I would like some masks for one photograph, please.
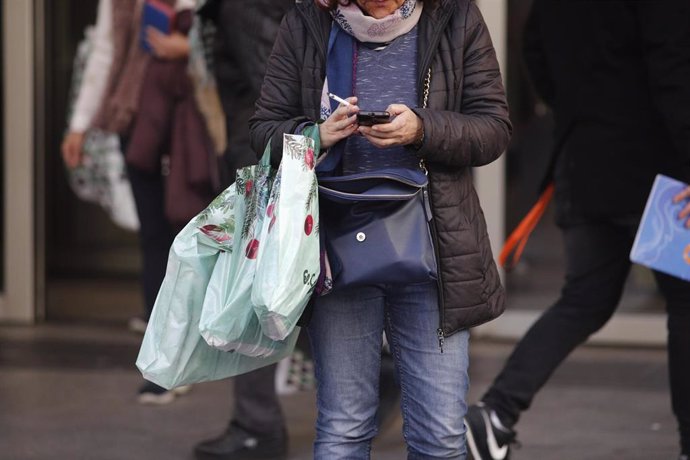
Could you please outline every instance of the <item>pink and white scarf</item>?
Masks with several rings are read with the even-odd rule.
[[[415,0],[405,0],[403,4],[391,14],[379,20],[365,14],[354,0],[345,6],[339,5],[332,14],[335,21],[347,32],[361,42],[380,43],[388,43],[412,30],[419,20],[423,7],[423,2]]]

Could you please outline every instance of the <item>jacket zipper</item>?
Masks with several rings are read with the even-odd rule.
[[[440,255],[438,247],[439,242],[438,233],[435,222],[435,219],[432,218],[430,222],[430,227],[432,235],[433,244],[436,261],[438,275],[437,278],[437,285],[439,301],[439,328],[437,329],[437,333],[440,352],[443,353],[443,348],[445,336],[443,328],[445,317],[445,306],[444,289],[442,272]],[[431,193],[428,193],[429,205],[433,210],[433,201]]]
[[[427,185],[424,189],[425,207],[428,203],[430,217],[429,222],[437,268],[437,286],[439,302],[439,327],[437,331],[438,342],[441,354],[442,353],[445,339],[445,333],[443,329],[445,306],[444,290],[443,283],[440,258],[440,253],[438,249],[439,239],[434,217],[433,216],[433,201]],[[423,160],[420,160],[420,166],[424,172],[428,175],[428,171]]]
[[[419,94],[423,94],[423,81],[428,69],[430,69],[433,56],[445,27],[453,12],[451,7],[446,6],[437,24],[429,24],[435,32],[432,36],[425,53],[422,57],[419,68],[426,71],[419,73],[418,86],[420,89]],[[437,285],[439,301],[439,326],[437,330],[437,335],[440,352],[443,353],[443,349],[445,340],[445,332],[443,329],[443,325],[445,318],[445,304],[444,291],[441,267],[440,254],[438,248],[439,240],[435,220],[431,219],[430,224],[437,267]],[[433,200],[430,192],[427,196],[429,202],[429,206],[433,209]],[[422,159],[420,165],[427,175],[429,174]]]

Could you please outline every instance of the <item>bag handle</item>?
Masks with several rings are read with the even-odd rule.
[[[271,140],[269,139],[266,146],[264,150],[264,152],[259,162],[259,166],[265,168],[271,167],[270,166],[271,154]]]
[[[550,183],[541,195],[536,203],[509,236],[504,245],[499,256],[499,263],[506,271],[510,271],[516,266],[520,259],[529,237],[535,228],[548,206],[552,198],[554,191],[554,184]]]
[[[301,134],[314,140],[314,159],[316,159],[320,153],[321,149],[320,146],[320,142],[319,125],[315,123],[308,125],[303,129]]]
[[[320,140],[319,129],[317,124],[309,124],[303,128],[301,134],[314,140],[314,159],[316,159],[320,152]],[[263,154],[259,162],[259,166],[264,167],[270,167],[271,161],[271,138],[269,138]]]

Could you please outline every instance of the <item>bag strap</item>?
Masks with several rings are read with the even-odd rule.
[[[423,85],[423,93],[422,108],[428,108],[428,101],[430,92],[431,74],[431,66],[427,69],[427,73]],[[422,158],[419,163],[419,168],[426,174],[428,174],[428,169],[427,171],[425,160]],[[424,137],[423,133],[421,143],[423,143]]]
[[[429,67],[424,81],[423,90],[423,101],[422,108],[428,108],[428,103],[430,91],[431,73],[431,67]]]
[[[314,154],[315,160],[321,152],[320,145],[320,139],[319,128],[318,124],[309,124],[303,129],[302,134],[303,135],[310,138],[314,140]]]
[[[565,131],[557,141],[552,151],[547,170],[540,184],[539,189],[540,196],[536,203],[509,236],[504,245],[499,256],[499,263],[506,271],[510,271],[516,266],[520,259],[525,246],[529,237],[540,220],[553,196],[554,190],[554,179],[553,177],[556,163],[568,137],[576,122],[572,119]],[[518,246],[509,263],[508,257],[517,244]]]
[[[513,232],[509,235],[499,256],[499,264],[508,271],[515,267],[518,263],[529,237],[535,228],[548,206],[552,198],[554,191],[554,184],[550,183],[541,195],[537,202],[519,224]]]

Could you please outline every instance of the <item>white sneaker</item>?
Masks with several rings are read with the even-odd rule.
[[[144,405],[165,405],[169,404],[174,401],[175,397],[176,397],[173,391],[166,391],[162,393],[149,393],[151,392],[140,393],[138,396],[138,403]]]
[[[132,332],[143,334],[145,333],[148,325],[147,321],[141,317],[137,316],[129,318],[127,328]]]
[[[192,385],[184,385],[172,389],[171,392],[173,392],[175,396],[183,396],[187,394],[191,391],[192,387]]]
[[[146,405],[165,405],[170,403],[174,400],[176,396],[174,392],[159,386],[151,382],[146,381],[139,390],[138,397],[138,403]]]

